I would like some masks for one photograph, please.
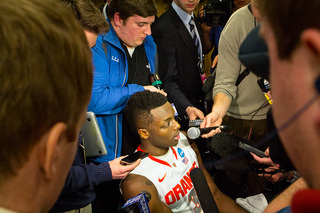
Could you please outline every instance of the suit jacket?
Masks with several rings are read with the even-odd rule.
[[[180,18],[170,4],[169,9],[159,17],[152,27],[152,35],[158,47],[159,53],[159,75],[164,85],[165,92],[167,92],[169,101],[175,104],[180,118],[182,118],[186,115],[185,111],[188,106],[193,106],[203,111],[204,110],[203,103],[203,99],[204,95],[202,91],[202,83],[199,71],[197,65],[199,61],[196,46],[188,30]],[[195,16],[195,24],[199,33],[201,42],[203,47],[204,42],[201,28]]]

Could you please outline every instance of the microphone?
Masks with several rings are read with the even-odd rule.
[[[200,168],[195,168],[191,170],[190,175],[192,181],[197,194],[203,211],[205,213],[219,213],[216,203],[213,197],[209,187],[203,173]]]
[[[205,94],[204,100],[207,101],[212,101],[212,89],[214,85],[215,81],[215,77],[212,75],[210,75],[206,80],[202,87],[202,90]]]
[[[318,190],[312,189],[302,189],[304,190],[300,190],[295,193],[292,199],[291,206],[292,212],[319,212],[320,208],[320,203],[318,202],[320,198],[320,194]]]
[[[160,90],[162,89],[162,83],[157,73],[153,73],[155,74],[150,74],[149,77],[150,84]]]
[[[151,199],[151,195],[150,192],[146,191],[141,191],[138,195],[132,198],[128,199],[124,205],[123,204],[122,209],[128,213],[150,213],[150,209],[149,208],[148,203]]]
[[[211,75],[207,77],[206,81],[202,87],[202,91],[205,93],[210,92],[208,91],[213,89],[211,88],[213,88],[215,79],[214,76]]]
[[[258,156],[262,158],[267,157],[264,153],[264,152],[260,150],[245,143],[241,142],[240,141],[238,146],[243,149],[247,151],[257,155]]]
[[[247,144],[251,142],[247,140],[244,142],[242,141],[245,141],[241,138],[232,134],[222,132],[213,136],[210,145],[210,149],[216,153],[222,156],[227,156],[231,154],[233,154],[241,150],[238,148],[240,148],[253,153],[260,157],[267,157],[264,153],[264,152],[256,148],[249,145]]]
[[[202,128],[192,127],[187,130],[187,135],[190,139],[194,139],[199,138],[202,134],[206,134],[210,132],[212,130],[216,130],[214,129],[220,128],[222,130],[226,130],[230,127],[226,125],[220,125],[222,126],[217,126],[205,128]]]

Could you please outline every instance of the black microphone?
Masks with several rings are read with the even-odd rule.
[[[211,76],[208,76],[203,86],[202,87],[202,91],[205,93],[209,92],[210,89],[211,91],[214,85],[215,80],[214,76],[210,75]]]
[[[203,173],[202,172],[200,168],[195,168],[191,170],[190,175],[192,181],[197,194],[202,208],[204,213],[219,213],[216,203],[213,197],[209,187]]]
[[[150,74],[149,76],[149,80],[150,84],[160,90],[162,89],[162,83],[157,73],[153,73],[155,74]]]
[[[222,132],[213,136],[211,141],[210,144],[210,149],[216,153],[222,156],[227,156],[235,153],[241,150],[238,148],[240,148],[253,153],[260,157],[267,157],[264,153],[264,152],[256,148],[249,145],[247,144],[251,142],[247,140],[244,140],[241,138],[229,133]]]
[[[192,127],[187,130],[187,135],[190,139],[194,139],[199,138],[202,134],[206,134],[210,132],[212,130],[216,130],[214,129],[220,128],[221,130],[225,130],[229,128],[229,126],[225,125],[220,125],[222,126],[217,126],[205,128]]]
[[[141,191],[138,195],[132,198],[128,199],[124,205],[122,207],[123,210],[128,213],[150,213],[150,209],[149,208],[148,203],[151,199],[151,193],[147,191]]]

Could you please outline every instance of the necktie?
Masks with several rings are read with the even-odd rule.
[[[200,43],[199,39],[194,28],[195,26],[194,19],[192,16],[191,19],[189,23],[190,27],[191,36],[193,39],[198,52],[198,56],[201,56]]]

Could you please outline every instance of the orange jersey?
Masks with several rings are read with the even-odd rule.
[[[177,145],[169,148],[169,151],[164,155],[155,157],[150,155],[146,158],[142,160],[138,167],[137,167],[129,174],[137,174],[145,177],[152,181],[156,188],[157,188],[159,197],[162,202],[166,203],[173,212],[203,212],[190,177],[190,171],[194,168],[198,168],[198,163],[196,154],[191,147],[186,137],[180,132],[180,138]]]

